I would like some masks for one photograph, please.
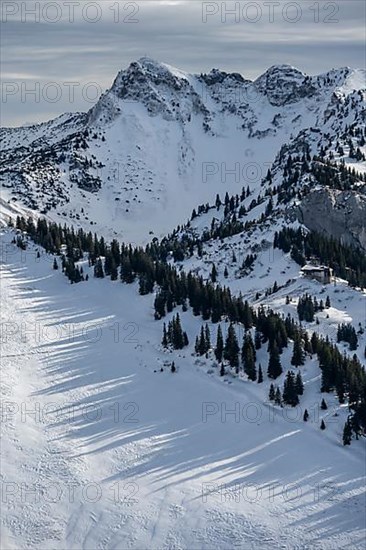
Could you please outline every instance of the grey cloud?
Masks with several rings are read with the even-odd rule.
[[[14,17],[2,25],[2,61],[3,79],[21,86],[24,81],[30,86],[33,80],[43,84],[52,81],[62,84],[67,81],[80,82],[81,86],[92,81],[98,82],[102,90],[109,87],[117,72],[144,54],[191,72],[209,71],[213,67],[239,72],[248,78],[255,78],[273,63],[289,63],[310,74],[322,72],[338,66],[364,66],[364,25],[365,5],[360,1],[320,2],[319,23],[314,23],[314,13],[309,9],[315,2],[301,0],[302,18],[296,23],[287,23],[278,14],[271,24],[265,11],[257,23],[221,21],[220,13],[208,19],[206,25],[202,21],[202,2],[196,0],[174,3],[135,0],[139,7],[138,24],[114,23],[108,6],[116,3],[103,1],[103,18],[95,24],[84,21],[79,17],[73,24],[63,20],[58,23],[23,23]],[[66,111],[85,110],[91,106],[80,94],[71,105],[65,92],[57,103],[51,104],[41,98],[38,104],[29,97],[23,103],[19,93],[2,104],[2,125],[17,125],[26,120],[40,121]],[[333,16],[339,19],[339,23],[325,23],[324,18],[331,15],[328,5],[339,5],[339,12]],[[229,9],[235,2],[225,2]],[[277,14],[286,2],[282,2]],[[242,7],[249,2],[241,2]]]

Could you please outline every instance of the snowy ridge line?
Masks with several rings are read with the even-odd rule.
[[[277,166],[289,154],[301,156],[306,149],[312,156],[323,154],[364,174],[365,137],[363,120],[365,105],[361,71],[344,68],[333,70],[323,75],[308,77],[296,69],[285,65],[272,67],[253,83],[238,75],[216,70],[204,75],[190,75],[148,58],[141,58],[119,73],[111,87],[87,114],[65,114],[52,121],[31,128],[3,129],[1,133],[2,148],[0,176],[3,198],[12,205],[17,201],[57,222],[70,224],[87,230],[95,228],[108,239],[116,237],[126,241],[146,244],[154,236],[161,238],[171,230],[177,219],[186,219],[197,204],[204,204],[219,192],[237,193],[249,184],[255,194],[272,163],[273,187],[279,187],[282,179],[283,166]],[[310,175],[301,174],[301,187],[306,188]],[[146,224],[137,224],[140,219],[146,220]]]

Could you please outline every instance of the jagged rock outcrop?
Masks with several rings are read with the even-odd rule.
[[[305,225],[308,229],[327,234],[341,240],[345,243],[359,247],[366,251],[366,195],[352,191],[344,191],[334,190],[327,188],[323,188],[314,190],[305,197],[297,208],[296,213],[299,221]]]
[[[299,98],[313,95],[316,89],[312,83],[310,78],[294,67],[287,65],[277,65],[271,67],[255,81],[255,85],[260,92],[267,96],[269,101],[272,105],[279,106],[283,105],[288,102],[298,101]]]
[[[183,123],[189,121],[192,115],[201,114],[205,117],[208,113],[200,96],[194,89],[185,74],[172,70],[166,65],[155,61],[146,56],[131,64],[128,68],[119,72],[110,90],[105,93],[94,108],[89,112],[89,123],[97,123],[112,122],[122,111],[121,101],[138,102],[145,106],[150,116],[156,116],[160,115],[167,121],[175,120]]]

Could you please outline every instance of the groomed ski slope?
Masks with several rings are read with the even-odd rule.
[[[2,348],[1,394],[2,398],[1,451],[2,520],[1,547],[8,549],[219,549],[363,549],[365,541],[365,439],[345,448],[340,444],[340,426],[331,422],[337,400],[327,395],[328,411],[319,411],[319,419],[294,420],[294,410],[284,413],[265,404],[265,391],[256,384],[210,376],[190,353],[202,321],[188,313],[179,313],[192,345],[174,356],[161,350],[162,322],[153,321],[153,296],[138,297],[136,286],[95,279],[71,286],[65,276],[51,268],[53,259],[44,255],[37,261],[33,247],[22,253],[9,244],[13,235],[5,228],[2,232]],[[318,368],[310,360],[304,367],[305,392],[301,404],[310,408],[320,401]],[[174,359],[179,371],[173,375],[163,363]],[[324,415],[328,428],[321,433],[318,422]],[[239,408],[240,416],[225,413]]]

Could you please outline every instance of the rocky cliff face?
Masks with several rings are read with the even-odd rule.
[[[366,201],[365,190],[363,194],[353,191],[342,191],[323,188],[315,190],[306,196],[298,207],[296,212],[299,221],[305,225],[308,229],[320,232],[341,240],[345,243],[357,246],[366,251]]]
[[[289,102],[296,102],[299,98],[313,95],[316,89],[311,83],[311,79],[295,68],[288,65],[280,65],[271,67],[255,81],[256,87],[260,93],[265,94],[271,104],[277,106],[281,106]]]

